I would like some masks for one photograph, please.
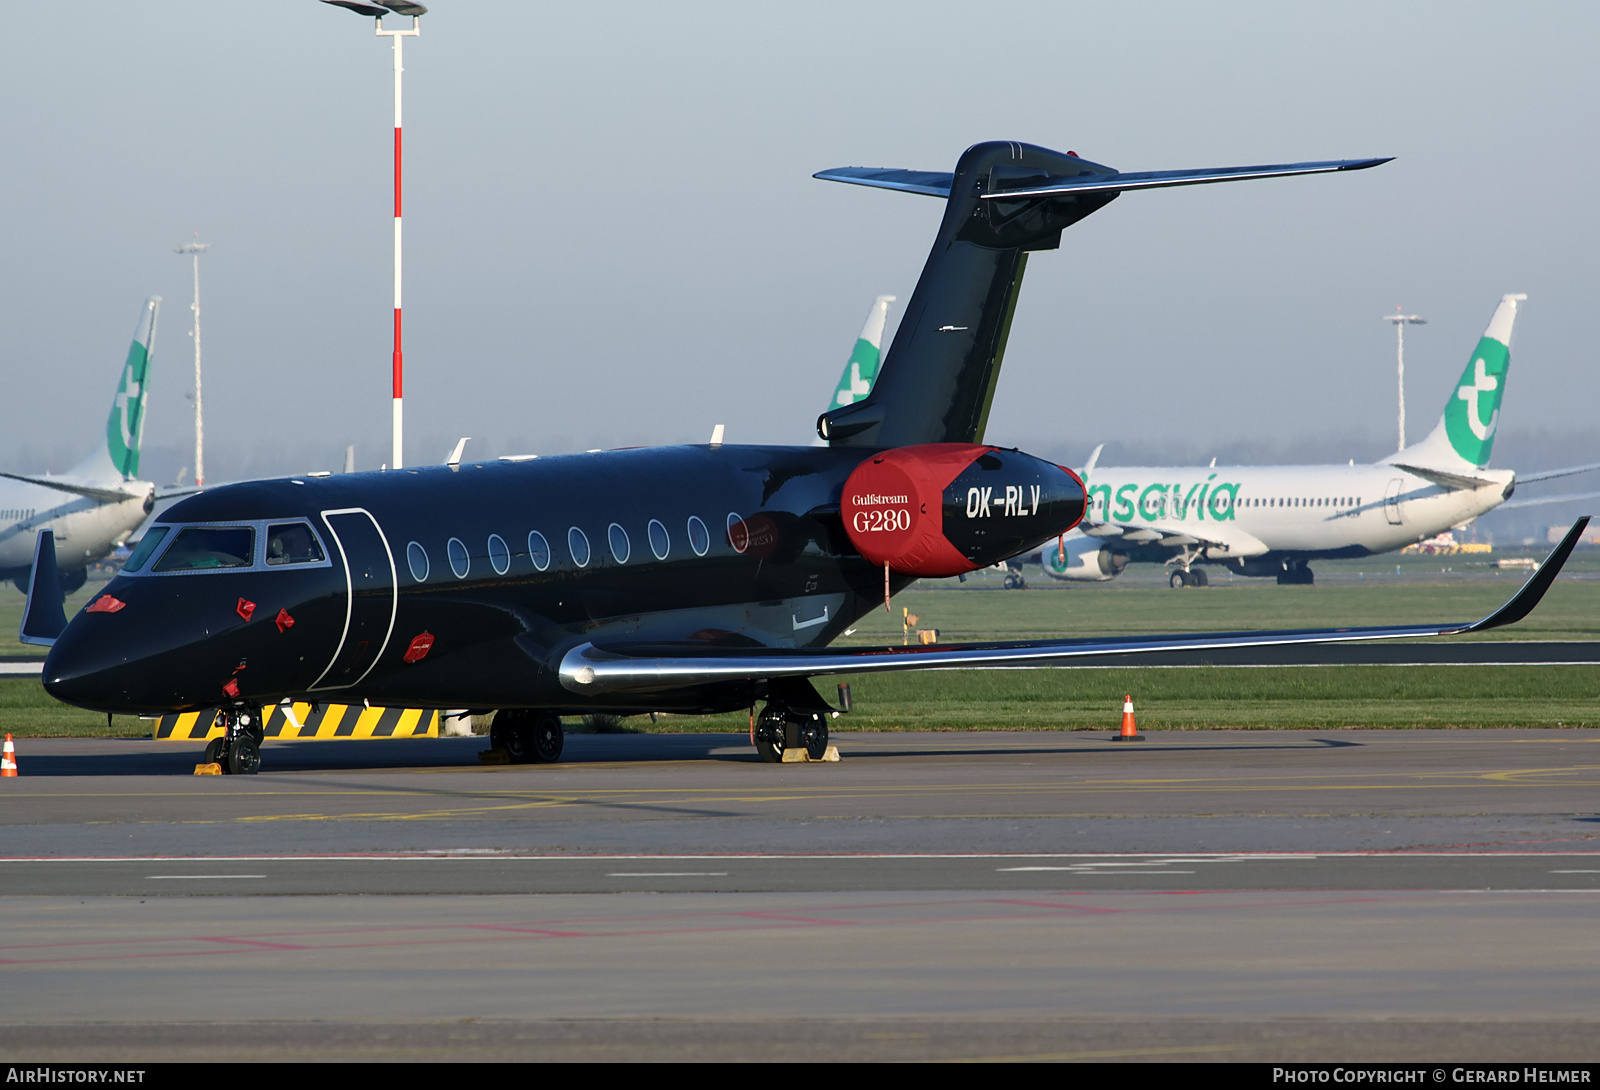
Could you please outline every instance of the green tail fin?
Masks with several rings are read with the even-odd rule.
[[[874,302],[842,375],[830,409],[849,405],[868,395],[877,377],[881,360],[881,345],[888,305],[895,300],[895,296],[879,296]]]
[[[136,334],[130,346],[106,428],[106,450],[113,468],[123,479],[132,479],[138,476],[149,372],[160,301],[160,297],[152,297],[146,302]]]

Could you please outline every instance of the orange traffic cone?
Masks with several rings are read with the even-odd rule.
[[[1115,736],[1110,740],[1117,741],[1144,741],[1144,736],[1138,733],[1135,723],[1135,717],[1131,693],[1125,697],[1120,734]]]
[[[19,776],[12,734],[7,733],[4,740],[3,749],[0,753],[0,777],[15,777]]]

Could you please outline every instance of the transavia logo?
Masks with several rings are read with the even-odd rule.
[[[880,361],[880,351],[867,340],[858,338],[850,360],[847,374],[836,392],[836,406],[847,406],[864,397],[868,394],[876,377]]]
[[[1462,374],[1461,383],[1446,407],[1444,416],[1447,434],[1453,448],[1466,461],[1480,468],[1489,463],[1510,355],[1506,346],[1490,338],[1482,338],[1468,368]]]
[[[1234,519],[1240,482],[1217,482],[1214,472],[1204,480],[1186,485],[1180,483],[1143,485],[1131,482],[1119,485],[1097,484],[1089,487],[1090,510],[1086,518],[1090,521],[1176,520],[1229,521]]]
[[[135,342],[131,347],[107,426],[107,446],[113,464],[124,477],[136,477],[139,469],[139,453],[142,417],[142,399],[147,362],[144,346]]]

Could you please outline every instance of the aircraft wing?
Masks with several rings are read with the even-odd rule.
[[[0,471],[0,476],[104,502],[117,503],[133,498],[137,498],[141,495],[137,492],[79,484],[56,478],[30,476]]]
[[[715,683],[915,669],[1003,667],[1093,662],[1132,654],[1383,640],[1461,634],[1495,628],[1518,621],[1532,611],[1559,572],[1590,520],[1586,516],[1576,521],[1561,542],[1516,594],[1497,610],[1477,621],[1393,626],[1121,637],[853,649],[729,649],[679,644],[582,643],[562,657],[558,670],[563,687],[586,696],[625,692],[639,693]]]
[[[1263,555],[1269,550],[1266,544],[1242,529],[1214,523],[1205,528],[1187,526],[1181,530],[1144,523],[1107,522],[1100,523],[1081,523],[1078,529],[1084,535],[1134,546],[1162,546],[1181,548],[1199,545],[1231,556],[1244,558]]]
[[[1600,469],[1600,462],[1585,465],[1541,472],[1527,475],[1518,474],[1515,481],[1518,485],[1568,476],[1590,471]]]

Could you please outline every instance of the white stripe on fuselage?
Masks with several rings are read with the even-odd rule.
[[[1233,526],[1262,541],[1271,551],[1320,552],[1356,547],[1375,553],[1393,550],[1475,518],[1501,503],[1512,471],[1481,471],[1478,475],[1496,482],[1473,490],[1450,490],[1389,465],[1347,466],[1207,467],[1098,467],[1087,484],[1094,502],[1085,523],[1143,526],[1205,538],[1208,530],[1223,536]],[[1390,519],[1396,512],[1385,502],[1392,482],[1400,481],[1397,525]]]

